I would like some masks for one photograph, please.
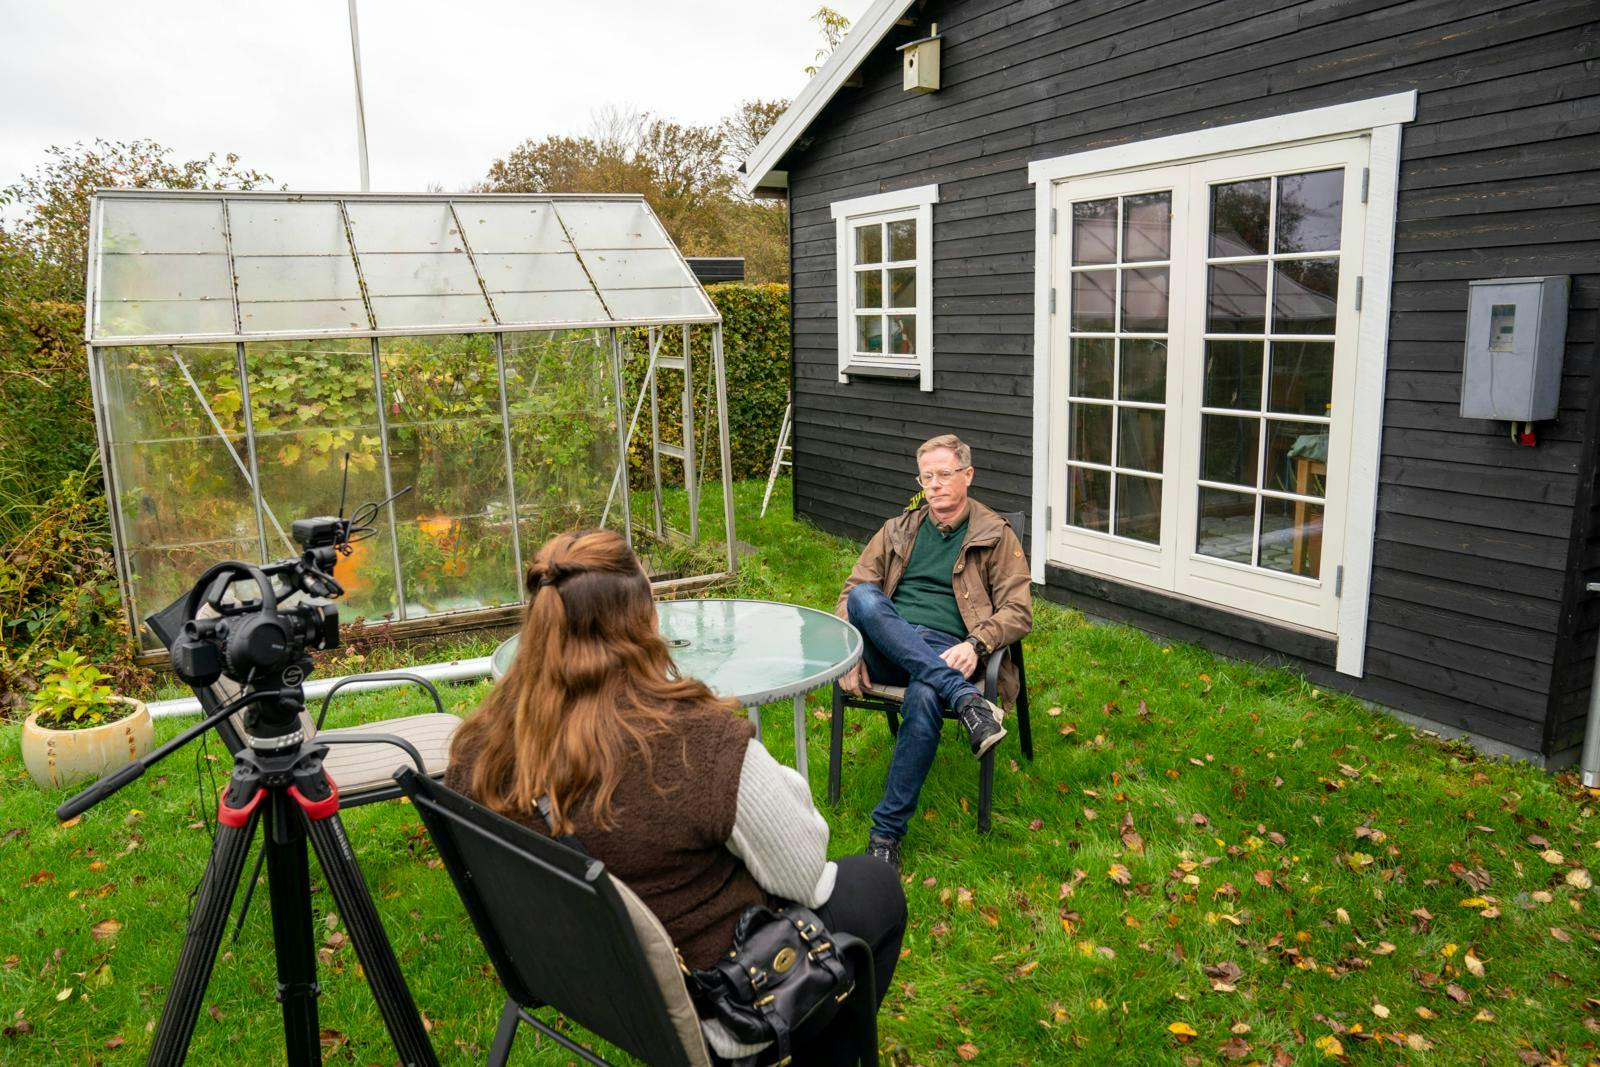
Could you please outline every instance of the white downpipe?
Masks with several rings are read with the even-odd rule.
[[[394,670],[417,675],[435,683],[447,683],[473,681],[490,676],[490,657],[475,658],[409,667],[399,667]],[[153,718],[160,718],[198,714],[201,706],[193,696],[149,703],[148,707]],[[414,684],[403,680],[396,679],[352,682],[340,690],[345,693],[376,690]],[[310,681],[304,687],[305,698],[308,704],[323,697],[341,678],[327,678]]]

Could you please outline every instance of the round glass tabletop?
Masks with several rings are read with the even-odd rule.
[[[710,599],[658,602],[657,607],[660,629],[681,674],[700,679],[719,695],[737,700],[741,706],[751,707],[814,690],[835,680],[861,659],[863,638],[851,624],[830,614],[798,605],[756,600]],[[491,658],[491,676],[497,680],[506,672],[515,654],[519,637],[514,635],[498,647]]]

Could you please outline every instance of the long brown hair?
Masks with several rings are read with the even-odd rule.
[[[529,598],[517,652],[508,671],[456,733],[451,747],[471,756],[471,795],[491,809],[512,816],[532,814],[540,796],[548,795],[557,833],[572,832],[569,812],[587,793],[594,822],[609,829],[613,795],[634,756],[651,765],[647,738],[666,729],[676,717],[702,710],[732,711],[732,702],[719,700],[701,681],[679,677],[657,627],[650,583],[622,535],[607,529],[557,535],[542,547],[524,577]]]

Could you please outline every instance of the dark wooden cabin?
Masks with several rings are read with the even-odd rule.
[[[1582,737],[1600,606],[1584,584],[1600,579],[1595,330],[1600,293],[1600,8],[1591,0],[1309,0],[878,0],[745,164],[751,190],[788,197],[792,240],[795,511],[829,530],[864,539],[912,493],[913,449],[933,434],[956,431],[974,446],[979,498],[1030,514],[1033,575],[1045,595],[1089,612],[1249,658],[1287,660],[1317,679],[1488,747],[1548,763],[1569,759]],[[1530,425],[1462,416],[1470,281],[1535,277],[1567,279],[1557,410]]]

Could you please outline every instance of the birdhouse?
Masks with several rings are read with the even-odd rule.
[[[903,56],[903,87],[905,91],[924,93],[936,91],[940,88],[940,48],[941,40],[935,23],[930,36],[898,46]]]

